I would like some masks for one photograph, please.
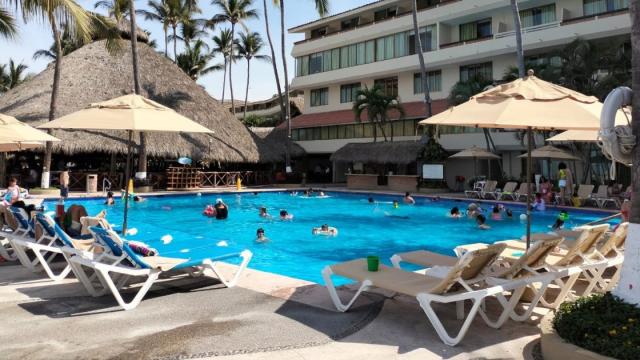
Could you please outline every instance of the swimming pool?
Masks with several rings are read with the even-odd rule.
[[[137,228],[137,234],[126,238],[145,242],[159,250],[161,254],[200,252],[225,240],[229,246],[250,249],[254,255],[249,267],[256,269],[315,282],[322,283],[320,272],[325,265],[370,255],[378,255],[386,264],[393,253],[424,249],[446,254],[453,254],[452,249],[458,245],[477,242],[491,243],[498,240],[518,238],[525,233],[525,225],[518,219],[524,210],[524,206],[508,205],[514,212],[513,219],[497,221],[490,219],[490,204],[483,204],[491,230],[478,230],[474,222],[465,218],[453,219],[446,216],[454,205],[466,209],[467,201],[442,200],[434,202],[426,198],[416,198],[417,204],[413,206],[402,204],[395,210],[390,202],[395,199],[401,201],[401,197],[395,196],[329,192],[327,198],[292,196],[285,192],[260,192],[257,196],[252,193],[154,196],[147,197],[146,201],[132,204],[129,213],[129,228]],[[106,206],[103,199],[74,199],[67,201],[66,205],[83,204],[92,215],[106,208],[108,220],[114,224],[122,224],[122,202],[118,200],[116,206]],[[558,210],[550,209],[544,212],[533,213],[532,232],[547,232],[557,217]],[[214,203],[217,198],[221,198],[229,205],[229,219],[217,220],[202,216],[205,205]],[[571,210],[567,226],[575,226],[609,215],[608,213]],[[340,234],[336,237],[312,236],[312,228],[325,223],[337,228]],[[270,241],[266,243],[255,243],[255,236],[257,228],[263,228]],[[293,221],[280,221],[277,214],[282,208],[294,215]],[[263,205],[275,219],[261,218],[258,214]],[[55,208],[55,201],[48,201],[44,203],[50,211]],[[161,239],[169,234],[173,240],[166,245]],[[369,204],[367,199],[371,195],[377,204]]]

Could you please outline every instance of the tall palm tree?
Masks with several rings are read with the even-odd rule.
[[[17,34],[17,28],[14,17],[9,13],[9,11],[1,7],[0,8],[0,38],[4,38],[9,39],[14,38]]]
[[[236,24],[239,24],[245,28],[244,21],[258,18],[258,14],[255,9],[251,8],[253,0],[212,0],[212,5],[216,6],[220,12],[220,13],[213,16],[208,22],[209,26],[214,26],[218,24],[227,23],[231,24],[231,30],[232,40],[235,40],[235,28]],[[232,70],[233,58],[228,62],[229,70],[229,79],[230,93],[232,105],[232,111],[235,116],[234,94],[233,91]]]
[[[281,110],[281,119],[285,119],[286,115],[285,105],[280,82],[280,78],[276,58],[275,51],[270,29],[269,17],[268,13],[267,0],[263,0],[263,13],[266,33],[270,51],[271,55],[271,63],[273,68],[279,102]]]
[[[167,3],[168,17],[168,22],[172,29],[172,33],[174,58],[174,63],[177,58],[177,29],[180,24],[191,19],[191,12],[190,7],[186,1],[180,0],[163,0]]]
[[[169,38],[170,41],[178,40],[183,42],[185,46],[189,46],[193,40],[197,40],[206,36],[207,32],[205,28],[207,20],[199,18],[193,18],[191,13],[188,18],[184,19],[180,24],[179,36],[170,35]],[[203,41],[203,43],[206,49],[209,46]]]
[[[165,57],[168,57],[168,44],[169,40],[168,38],[169,18],[169,14],[168,3],[164,0],[159,1],[155,0],[151,0],[147,3],[150,10],[138,10],[137,13],[144,16],[145,20],[157,21],[162,24],[163,31],[164,35],[164,44],[165,49],[164,53]]]
[[[404,117],[405,113],[404,109],[398,100],[397,96],[387,95],[380,86],[376,85],[372,88],[366,87],[358,91],[352,109],[358,122],[361,121],[363,113],[366,109],[368,121],[373,124],[374,136],[374,142],[377,142],[377,128],[379,127],[386,143],[387,137],[385,130],[386,125],[389,120],[389,113],[392,111],[399,113],[400,117]],[[391,135],[391,141],[393,141],[393,132]]]
[[[9,62],[8,73],[8,81],[9,89],[13,88],[24,82],[25,72],[27,70],[28,66],[24,64],[20,63],[16,64],[11,58]]]
[[[213,59],[214,55],[206,50],[207,44],[201,40],[196,40],[191,44],[187,44],[185,52],[178,55],[177,64],[183,71],[195,81],[201,76],[214,71],[222,70],[222,64],[218,64],[210,66],[208,65],[209,61]]]
[[[215,35],[212,39],[215,46],[211,53],[220,53],[223,57],[224,72],[222,88],[222,95],[221,102],[224,103],[225,97],[226,84],[228,64],[233,54],[234,47],[233,40],[233,36],[230,29],[224,29],[220,31],[219,35]]]
[[[430,90],[427,78],[427,73],[425,61],[424,57],[423,46],[419,31],[417,16],[417,0],[413,0],[412,18],[415,37],[416,51],[418,55],[420,65],[421,83],[421,89],[424,96],[424,100],[426,107],[427,113],[427,117],[432,117],[432,104],[430,96]]]
[[[9,85],[10,79],[9,74],[6,69],[7,65],[5,64],[0,64],[0,94],[9,90]]]
[[[288,71],[286,49],[286,38],[285,15],[285,0],[273,0],[275,5],[279,5],[281,20],[280,25],[281,29],[281,53],[283,65],[285,85],[284,97],[285,109],[285,120],[287,123],[287,145],[285,157],[285,166],[287,172],[290,169],[291,139],[291,117],[289,95],[290,91],[290,87],[288,79]],[[329,5],[329,0],[314,0],[316,10],[320,16],[324,16],[328,13]]]
[[[55,49],[56,57],[54,69],[54,75],[48,119],[50,121],[54,120],[56,116],[57,104],[62,67],[63,52],[62,47],[60,29],[60,24],[66,24],[73,36],[86,42],[91,39],[91,15],[85,11],[82,7],[73,0],[59,0],[55,1],[39,0],[22,0],[21,4],[21,10],[25,20],[29,20],[33,19],[50,25],[56,46]],[[51,142],[47,142],[45,150],[45,155],[43,160],[42,183],[43,188],[49,188],[49,175],[52,152],[52,146]]]
[[[514,20],[514,27],[516,42],[516,46],[519,78],[523,78],[525,75],[525,66],[523,48],[522,40],[521,23],[520,15],[517,0],[511,0],[511,7]]]
[[[129,16],[130,4],[130,0],[100,0],[95,3],[94,6],[95,9],[99,9],[99,8],[107,10],[108,16],[113,18],[119,21],[123,19],[127,16]]]
[[[247,114],[248,95],[250,80],[250,68],[251,60],[254,59],[264,61],[271,61],[270,57],[266,55],[261,55],[259,54],[263,47],[264,43],[260,35],[256,32],[252,32],[250,33],[240,33],[240,39],[238,43],[238,49],[237,58],[239,59],[244,58],[247,63],[247,75],[244,106],[244,118],[246,118]]]

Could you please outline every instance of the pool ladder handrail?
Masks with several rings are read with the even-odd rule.
[[[111,190],[112,185],[111,181],[107,180],[109,179],[105,177],[103,179],[102,185],[103,189],[102,190],[103,194],[105,194],[109,191]]]

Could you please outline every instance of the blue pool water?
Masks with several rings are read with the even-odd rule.
[[[214,194],[147,197],[146,201],[132,204],[129,213],[129,228],[137,228],[137,234],[126,238],[145,242],[159,250],[161,254],[200,253],[224,240],[232,247],[251,249],[254,254],[250,267],[256,269],[321,283],[320,271],[325,265],[370,255],[378,255],[386,264],[393,253],[424,249],[446,254],[453,254],[452,249],[458,245],[479,242],[491,243],[498,240],[520,238],[525,232],[525,225],[518,220],[525,207],[510,205],[515,214],[511,220],[494,221],[490,219],[490,204],[483,204],[491,229],[483,231],[477,229],[474,222],[465,218],[453,219],[447,216],[451,207],[458,206],[464,212],[467,202],[444,200],[433,202],[426,198],[417,198],[416,206],[402,205],[394,210],[390,202],[401,197],[372,195],[378,204],[368,204],[367,194],[329,192],[327,198],[292,196],[285,192],[263,192],[256,196],[250,193],[236,194]],[[103,199],[69,200],[65,206],[75,203],[84,205],[92,215],[106,208],[108,221],[121,225],[123,207],[118,199],[116,206],[106,206]],[[201,214],[206,205],[214,203],[216,198],[222,198],[229,206],[229,219],[221,221],[205,217]],[[550,209],[544,212],[536,212],[533,217],[532,232],[547,232],[557,216],[557,210]],[[603,217],[609,214],[572,210],[567,226],[579,225]],[[312,236],[312,228],[324,223],[339,229],[337,237]],[[255,243],[256,229],[263,227],[270,241],[266,243]],[[295,217],[292,221],[277,220],[280,209],[285,209]],[[271,220],[258,217],[260,206],[265,206],[275,219]],[[168,244],[164,244],[161,238],[168,234],[174,239]],[[55,201],[45,203],[50,210],[55,208]]]

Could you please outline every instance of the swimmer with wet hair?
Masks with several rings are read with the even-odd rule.
[[[263,243],[269,241],[265,234],[265,230],[262,228],[258,228],[256,234],[256,242]]]
[[[490,226],[486,224],[486,218],[484,215],[480,214],[479,213],[476,217],[476,222],[478,226],[479,229],[483,230],[487,230],[491,228]]]
[[[450,211],[450,217],[455,218],[459,218],[463,215],[460,212],[459,208],[456,206],[454,206]]]

